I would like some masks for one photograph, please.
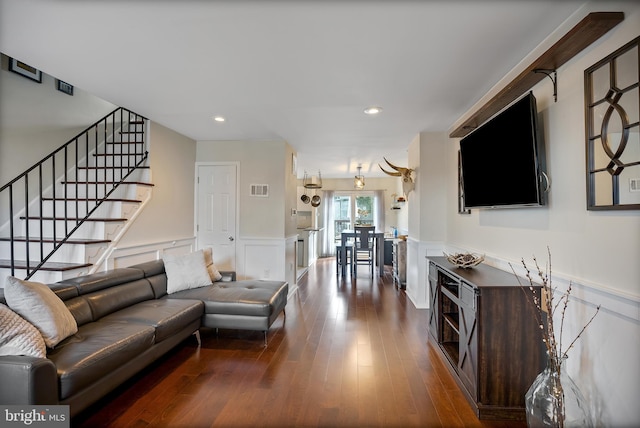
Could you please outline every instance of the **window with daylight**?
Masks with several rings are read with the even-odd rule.
[[[350,230],[357,226],[369,226],[374,225],[374,196],[373,192],[364,192],[350,193],[346,192],[344,193],[336,193],[333,200],[333,204],[334,208],[333,212],[334,230],[336,243],[340,241],[341,233],[345,230]]]

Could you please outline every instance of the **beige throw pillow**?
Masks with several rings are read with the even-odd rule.
[[[41,334],[35,327],[4,304],[0,304],[0,356],[5,355],[24,355],[42,358],[46,357],[46,348],[45,343]]]
[[[213,261],[212,252],[212,248],[210,247],[204,249],[205,264],[209,273],[212,282],[220,281],[223,277],[216,267]]]
[[[203,250],[199,250],[185,255],[167,255],[163,257],[167,279],[167,293],[171,294],[179,291],[211,285],[212,281],[206,266]]]
[[[36,327],[40,332],[47,347],[52,348],[66,338],[76,333],[78,329],[75,319],[62,300],[45,284],[23,280],[9,276],[5,284],[4,294],[9,307]]]

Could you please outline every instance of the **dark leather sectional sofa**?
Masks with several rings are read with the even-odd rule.
[[[78,323],[78,332],[47,351],[47,359],[24,356],[0,356],[0,404],[69,404],[71,417],[76,415],[195,332],[198,339],[200,327],[259,330],[265,331],[265,346],[268,328],[284,310],[288,294],[288,282],[252,280],[236,281],[233,272],[222,272],[224,279],[209,286],[167,294],[167,279],[162,260],[132,266],[70,279],[49,286],[64,301]],[[1,288],[0,302],[5,303]]]

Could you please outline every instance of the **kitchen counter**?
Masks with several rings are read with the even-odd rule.
[[[309,227],[305,228],[298,228],[298,238],[297,265],[300,267],[307,267],[316,262],[317,256],[317,233],[325,229],[323,228],[314,228]]]

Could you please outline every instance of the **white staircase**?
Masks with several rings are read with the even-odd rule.
[[[29,198],[28,207],[24,207],[0,228],[0,287],[4,286],[4,279],[9,275],[46,283],[51,283],[105,269],[108,256],[151,197],[152,185],[144,137],[147,125],[144,119],[118,121],[115,115],[110,123],[99,128],[100,133],[75,143],[75,149],[65,149],[65,166],[57,176],[53,165],[54,183],[41,190],[36,197]],[[73,151],[71,158],[77,159],[78,165],[69,166],[68,151]],[[44,264],[34,272],[32,271],[46,258]],[[31,185],[28,177],[26,187]]]

